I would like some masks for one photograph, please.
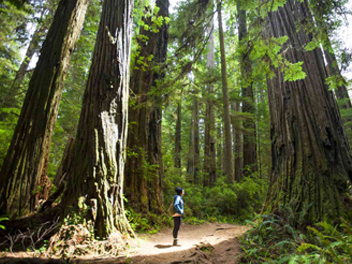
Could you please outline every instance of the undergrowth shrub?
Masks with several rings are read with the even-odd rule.
[[[126,215],[128,219],[133,230],[138,232],[141,233],[146,233],[153,234],[158,232],[163,227],[167,226],[171,226],[171,217],[165,214],[159,215],[158,215],[151,213],[145,216],[142,216],[142,214],[136,213],[132,208],[128,208],[124,211],[126,211]]]
[[[266,191],[266,181],[259,179],[257,175],[246,177],[240,182],[236,182],[232,184],[226,183],[226,177],[222,176],[218,178],[214,185],[210,187],[204,187],[201,185],[196,185],[187,181],[187,174],[179,168],[172,168],[166,175],[164,182],[164,194],[165,206],[167,209],[173,201],[175,193],[175,187],[179,186],[186,190],[183,198],[185,206],[184,222],[188,222],[187,218],[194,217],[198,218],[202,220],[224,222],[242,222],[247,219],[252,219],[255,213],[261,210]]]
[[[305,227],[300,229],[295,227],[297,223],[290,208],[284,208],[282,214],[257,215],[253,221],[246,221],[253,227],[240,238],[240,242],[243,252],[241,255],[241,263],[287,263],[291,264],[306,263],[352,263],[352,225],[343,219],[340,219],[338,225],[334,226],[331,223],[323,222],[318,223],[312,226]]]

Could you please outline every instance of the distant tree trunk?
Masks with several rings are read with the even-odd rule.
[[[175,132],[175,145],[174,162],[174,166],[177,168],[181,168],[181,156],[180,158],[181,150],[181,102],[180,102],[178,103],[177,104],[177,116]]]
[[[281,71],[275,69],[276,77],[268,81],[268,94],[271,118],[272,170],[266,203],[266,207],[272,211],[283,205],[291,206],[295,213],[307,211],[306,220],[312,224],[327,217],[336,217],[342,214],[340,197],[347,191],[347,180],[352,180],[352,160],[337,104],[332,92],[328,88],[325,83],[325,70],[322,52],[319,47],[309,52],[302,48],[312,40],[312,36],[303,31],[302,26],[299,31],[296,27],[297,23],[310,19],[308,6],[306,1],[288,0],[285,6],[274,12],[268,14],[270,37],[280,37],[286,35],[290,38],[282,48],[285,52],[283,56],[293,63],[303,61],[303,70],[307,75],[305,79],[292,82],[285,82]]]
[[[55,178],[53,182],[57,188],[55,192],[48,197],[44,198],[45,202],[41,207],[41,211],[43,211],[48,208],[50,208],[57,198],[62,194],[65,189],[65,184],[67,183],[67,179],[66,176],[69,170],[72,165],[74,150],[74,142],[75,142],[74,138],[70,137],[67,143],[61,162],[56,174]]]
[[[325,56],[327,63],[328,67],[328,71],[327,71],[329,76],[335,76],[335,78],[339,81],[345,83],[342,85],[338,85],[337,89],[335,91],[336,97],[340,100],[345,102],[339,107],[346,109],[348,109],[352,107],[350,98],[346,87],[346,83],[344,78],[342,75],[338,65],[336,56],[332,50],[331,44],[329,42],[329,47],[328,49],[324,49]]]
[[[216,151],[217,157],[217,169],[222,171],[223,169],[223,165],[224,149],[223,130],[223,126],[221,122],[220,122],[216,124],[217,149]]]
[[[103,8],[96,43],[81,112],[80,119],[74,146],[74,152],[72,164],[67,173],[66,177],[69,182],[62,198],[63,214],[68,215],[72,209],[78,210],[80,200],[84,200],[91,208],[89,218],[94,221],[94,229],[97,237],[105,238],[114,231],[129,232],[130,228],[124,212],[123,191],[126,154],[128,109],[130,70],[130,61],[132,26],[133,0],[104,0]]]
[[[240,60],[241,78],[241,82],[243,101],[242,112],[248,113],[252,115],[251,117],[246,119],[243,123],[243,127],[245,131],[243,135],[243,170],[244,175],[248,175],[253,172],[257,171],[257,157],[256,134],[256,127],[254,118],[255,110],[254,106],[253,83],[251,79],[252,69],[248,48],[248,41],[247,20],[246,11],[243,7],[243,3],[241,1],[237,1],[238,19],[238,33],[240,45],[246,46],[246,49],[242,49]]]
[[[340,105],[341,108],[348,109],[352,107],[351,102],[346,86],[347,84],[344,78],[341,74],[338,64],[336,56],[333,50],[332,44],[331,44],[328,32],[328,26],[324,20],[324,8],[326,8],[326,4],[324,1],[318,0],[316,5],[311,5],[313,13],[315,18],[315,22],[317,23],[319,31],[323,31],[324,42],[324,52],[327,63],[327,72],[329,76],[335,76],[336,80],[343,85],[338,85],[337,90],[336,88],[335,93],[338,99],[344,101],[344,104]]]
[[[242,177],[243,159],[241,156],[242,150],[242,142],[241,138],[242,134],[241,131],[241,127],[239,124],[239,120],[237,121],[235,117],[232,123],[233,129],[234,148],[235,158],[234,157],[235,163],[235,181],[238,182],[240,181]],[[240,105],[237,101],[232,103],[232,108],[234,112],[236,117],[237,113],[240,113]]]
[[[0,175],[0,205],[1,211],[5,212],[12,217],[21,216],[30,212],[34,209],[37,201],[37,189],[42,170],[43,159],[47,154],[50,144],[54,128],[64,81],[70,58],[72,52],[81,30],[88,3],[88,0],[62,0],[57,9],[54,20],[43,46],[39,60],[32,76],[22,110],[6,157]]]
[[[27,49],[25,57],[22,62],[19,69],[16,74],[16,76],[12,85],[12,91],[18,92],[21,84],[24,78],[28,68],[30,62],[34,54],[38,52],[40,47],[39,46],[41,40],[46,33],[51,23],[52,15],[55,11],[55,6],[54,2],[58,3],[52,0],[44,6],[36,29],[34,33]]]
[[[216,181],[216,155],[215,140],[214,136],[215,132],[215,120],[214,105],[214,101],[212,97],[214,93],[214,85],[211,83],[207,85],[207,92],[205,121],[204,144],[204,182],[206,186],[210,185]],[[215,68],[214,36],[213,31],[213,19],[211,25],[208,30],[210,35],[209,36],[209,51],[207,55],[207,65],[208,77],[212,76]]]
[[[147,42],[140,40],[141,54],[148,66],[146,67],[137,63],[140,58],[136,58],[136,66],[140,69],[135,69],[132,74],[131,87],[136,97],[136,107],[130,108],[130,122],[132,122],[131,129],[129,132],[128,147],[129,151],[136,154],[128,156],[126,168],[126,195],[133,209],[143,214],[148,214],[150,210],[157,214],[163,212],[162,205],[161,184],[163,169],[161,150],[161,132],[162,110],[162,96],[157,83],[164,78],[163,70],[155,70],[156,66],[162,69],[167,56],[168,32],[168,26],[164,22],[158,33],[154,33],[151,28],[147,30],[142,26],[139,33],[149,37]],[[169,14],[168,9],[169,4],[168,0],[157,0],[155,5],[160,8],[158,16],[168,17]],[[150,25],[152,22],[150,17],[145,22]],[[151,57],[152,61],[148,61]]]
[[[38,24],[30,42],[23,60],[18,71],[17,72],[15,78],[12,83],[11,87],[5,95],[0,100],[0,109],[4,107],[7,108],[20,108],[20,99],[17,97],[26,91],[21,90],[24,78],[27,72],[29,64],[34,54],[38,52],[41,38],[45,35],[48,28],[50,26],[54,10],[58,6],[51,3],[52,4],[44,4],[40,17]],[[0,116],[0,120],[4,120],[8,114],[2,113]]]
[[[227,181],[231,183],[234,181],[234,165],[232,149],[232,144],[231,125],[229,105],[229,100],[227,80],[226,58],[225,53],[224,40],[222,24],[221,5],[220,0],[217,5],[218,14],[219,30],[220,49],[221,57],[222,86],[223,97],[223,101],[224,131],[225,138],[224,145],[224,155],[226,158],[226,162],[224,162],[224,173],[227,177]]]
[[[200,156],[199,149],[199,117],[198,100],[195,95],[193,99],[192,114],[191,126],[190,133],[190,139],[189,150],[187,167],[187,171],[189,175],[189,181],[191,182],[198,183],[199,169],[199,154]]]

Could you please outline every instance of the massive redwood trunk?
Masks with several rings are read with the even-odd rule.
[[[340,113],[332,92],[328,90],[325,82],[326,74],[322,53],[320,48],[307,52],[303,47],[311,40],[312,36],[296,26],[310,19],[309,10],[306,1],[288,0],[285,6],[268,15],[270,36],[275,37],[288,36],[288,41],[282,48],[284,57],[293,63],[303,61],[303,71],[307,74],[306,79],[292,82],[284,82],[282,71],[276,70],[276,77],[268,81],[268,93],[271,119],[272,169],[266,207],[273,210],[281,205],[291,206],[294,212],[300,212],[307,210],[306,221],[311,222],[319,221],[326,217],[335,217],[342,214],[340,197],[347,191],[346,181],[352,179],[352,160],[345,134],[342,125]]]
[[[53,22],[43,46],[39,60],[32,76],[19,119],[6,157],[0,173],[0,211],[8,214],[12,217],[20,216],[32,211],[37,203],[37,188],[43,166],[43,158],[48,152],[54,128],[64,81],[70,58],[72,52],[81,30],[89,0],[62,0],[59,4]]]
[[[242,111],[251,115],[250,117],[243,121],[243,127],[245,131],[243,135],[243,174],[248,175],[253,172],[257,171],[257,157],[256,134],[256,126],[254,117],[255,113],[254,100],[252,75],[252,67],[249,55],[248,37],[247,24],[247,17],[245,8],[242,2],[240,1],[237,2],[238,19],[238,30],[239,42],[241,46],[240,64],[241,74],[241,83],[243,100]]]
[[[93,220],[96,236],[103,239],[116,230],[123,231],[129,231],[129,225],[124,214],[123,190],[126,154],[129,86],[130,74],[130,59],[132,24],[133,0],[105,0],[101,17],[92,63],[84,96],[82,109],[76,137],[74,144],[73,160],[66,176],[68,183],[62,199],[65,216],[73,209],[77,209],[82,200],[91,208],[89,218]]]
[[[136,58],[136,62],[135,66],[140,68],[133,70],[131,81],[131,88],[135,96],[135,106],[130,109],[130,119],[131,127],[128,138],[128,149],[131,154],[128,157],[126,169],[126,196],[129,200],[132,208],[141,213],[146,214],[150,211],[157,213],[162,212],[162,203],[161,184],[163,169],[161,150],[161,132],[162,110],[162,96],[157,83],[164,77],[163,68],[163,64],[166,60],[168,39],[168,25],[164,22],[158,33],[154,33],[151,28],[148,30],[141,26],[140,34],[149,37],[147,42],[140,40],[141,51],[140,55],[147,66],[140,65],[137,63],[140,58]],[[158,16],[169,17],[168,8],[169,4],[168,0],[157,0],[155,5],[160,8]],[[152,23],[151,18],[147,18],[145,22],[149,25]]]

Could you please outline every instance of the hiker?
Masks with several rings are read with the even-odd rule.
[[[183,189],[179,187],[178,186],[175,190],[177,194],[178,195],[174,195],[174,210],[176,213],[172,215],[174,222],[173,236],[174,238],[173,246],[181,246],[178,242],[178,232],[180,228],[182,220],[182,216],[184,212],[184,205],[182,197],[184,194],[185,193]]]

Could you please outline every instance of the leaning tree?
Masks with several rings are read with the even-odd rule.
[[[104,238],[115,231],[129,231],[129,225],[124,212],[123,194],[124,174],[126,155],[129,85],[133,0],[105,0],[103,7],[92,63],[84,96],[81,114],[73,151],[71,166],[68,170],[66,176],[67,182],[62,201],[63,208],[63,214],[68,215],[73,208],[74,212],[78,210],[83,201],[90,207],[89,216],[93,221],[97,237]]]
[[[278,38],[284,36],[288,37],[287,42],[283,45],[281,55],[291,63],[303,62],[302,68],[306,75],[305,79],[294,81],[286,81],[283,70],[275,70],[276,77],[267,80],[271,120],[272,164],[272,173],[270,177],[270,185],[265,206],[273,211],[281,205],[291,206],[294,212],[306,212],[306,221],[311,222],[318,221],[326,217],[335,217],[341,215],[342,211],[341,197],[347,190],[347,181],[352,179],[352,160],[348,143],[343,128],[340,113],[333,92],[329,90],[325,81],[327,75],[322,52],[320,48],[309,51],[304,49],[305,45],[312,40],[312,35],[304,31],[312,20],[308,7],[307,1],[288,0],[286,4],[274,12],[268,13],[268,31],[271,37]]]
[[[14,133],[12,140],[0,173],[0,214],[5,213],[12,217],[20,216],[33,211],[37,203],[37,194],[39,193],[38,184],[43,173],[46,169],[47,163],[45,157],[48,156],[50,144],[54,128],[66,73],[68,69],[70,58],[80,34],[88,4],[88,0],[61,0],[56,11],[54,19],[42,48],[40,57],[34,70],[20,115]]]

